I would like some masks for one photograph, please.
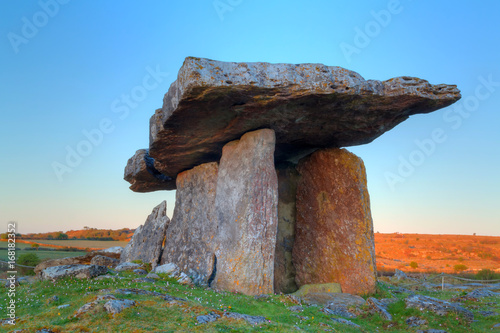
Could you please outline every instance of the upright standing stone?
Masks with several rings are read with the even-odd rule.
[[[277,226],[277,210],[278,190],[277,177],[274,165],[275,135],[273,130],[263,129],[244,134],[240,140],[230,142],[224,146],[219,168],[216,198],[216,212],[218,220],[218,232],[216,238],[217,273],[215,279],[215,285],[217,289],[241,292],[245,294],[254,295],[273,292],[273,280],[274,260]]]
[[[176,195],[176,203],[171,223],[167,231],[165,246],[162,257],[161,263],[175,263],[181,271],[191,276],[194,282],[201,285],[208,285],[210,276],[214,270],[215,262],[213,244],[215,233],[217,229],[217,220],[215,214],[215,196],[217,184],[218,163],[214,162],[200,165],[190,170],[185,171],[179,174],[176,181],[177,190]]]
[[[297,168],[301,176],[297,192],[297,213],[296,236],[293,251],[293,261],[297,272],[296,281],[298,285],[336,282],[341,283],[342,292],[359,295],[375,292],[376,274],[373,227],[364,165],[361,159],[344,149],[333,148],[320,150],[301,160]]]
[[[298,289],[295,280],[295,269],[292,262],[292,252],[295,236],[296,212],[296,194],[299,175],[294,164],[288,163],[277,166],[278,186],[278,222],[274,272],[274,289],[276,293],[290,293],[294,292]]]
[[[165,238],[165,234],[170,222],[170,220],[166,214],[166,201],[164,201],[154,208],[152,212],[148,217],[144,225],[139,226],[134,233],[131,240],[124,249],[121,254],[120,259],[120,263],[136,260],[140,260],[144,263],[151,263],[154,268],[157,265],[161,255],[162,247]]]

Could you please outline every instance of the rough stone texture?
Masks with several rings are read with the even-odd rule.
[[[387,307],[385,304],[378,300],[372,297],[367,298],[367,305],[369,305],[371,309],[378,313],[381,317],[385,319],[385,320],[392,321],[392,315],[388,312]]]
[[[292,251],[295,238],[296,208],[296,196],[299,174],[293,163],[280,164],[276,169],[278,180],[278,225],[275,255],[274,274],[274,289],[276,293],[290,293],[294,292],[298,289],[295,280],[295,269],[292,262]]]
[[[386,81],[366,80],[356,73],[343,68],[314,64],[235,63],[188,57],[179,71],[177,79],[171,86],[164,99],[162,108],[156,111],[150,121],[150,156],[155,159],[154,169],[160,172],[157,184],[152,184],[146,166],[134,167],[140,171],[131,188],[136,191],[150,191],[175,188],[175,178],[178,173],[203,163],[216,161],[220,158],[222,146],[247,132],[261,128],[272,128],[276,133],[277,142],[276,153],[277,161],[295,158],[316,148],[343,147],[368,143],[414,114],[431,112],[451,104],[461,97],[455,85],[431,85],[427,81],[412,77],[398,77]]]
[[[123,262],[116,266],[115,269],[117,272],[128,271],[133,271],[133,270],[142,268],[143,266],[139,264],[128,262]]]
[[[181,271],[186,273],[193,278],[194,282],[201,285],[208,285],[208,281],[214,270],[215,259],[213,241],[217,228],[217,219],[215,213],[215,196],[217,185],[218,162],[203,164],[192,169],[178,174],[177,181],[176,204],[171,222],[166,233],[166,240],[161,263],[175,263]]]
[[[375,292],[376,272],[373,225],[371,216],[365,169],[361,159],[344,149],[333,148],[320,150],[301,160],[297,168],[301,176],[297,191],[297,217],[295,243],[293,249],[293,260],[296,271],[296,281],[298,285],[336,282],[340,283],[343,292],[357,295],[368,294]]]
[[[113,247],[112,247],[96,252],[100,252],[103,255],[114,258],[119,258],[123,250],[123,247],[117,246]]]
[[[243,314],[232,312],[228,313],[225,313],[224,316],[229,318],[236,319],[241,319],[246,321],[250,324],[255,325],[261,324],[265,322],[265,317],[261,316],[254,316]]]
[[[349,294],[341,293],[339,294],[334,294],[330,295],[330,299],[327,301],[326,305],[322,311],[328,314],[331,314],[348,318],[356,318],[357,316],[353,309],[357,309],[367,303],[362,297]]]
[[[90,264],[94,265],[105,266],[110,268],[114,268],[115,267],[119,264],[119,260],[117,259],[112,258],[104,256],[98,255],[96,255],[91,259]]]
[[[446,315],[449,313],[454,313],[463,315],[466,319],[473,320],[473,313],[469,310],[464,308],[458,304],[446,301],[431,297],[419,295],[412,295],[405,298],[406,308],[414,308],[418,309],[422,311],[425,310],[430,311],[442,316]]]
[[[154,159],[149,156],[148,149],[141,149],[136,151],[135,155],[128,160],[124,173],[124,179],[132,184],[129,189],[138,192],[146,192],[143,190],[147,188],[147,192],[165,189],[168,185],[172,178],[162,175],[154,166]]]
[[[117,314],[121,312],[125,309],[136,305],[135,301],[124,299],[120,299],[122,300],[111,300],[107,301],[104,305],[105,310],[109,313],[113,314],[113,315]]]
[[[41,273],[41,280],[55,280],[66,277],[74,277],[79,279],[83,279],[85,278],[89,279],[101,275],[106,274],[108,270],[107,267],[94,265],[65,265],[61,266],[55,266],[44,269]]]
[[[165,239],[165,234],[170,222],[170,220],[166,214],[166,201],[164,201],[157,206],[156,206],[148,217],[144,225],[137,228],[129,243],[128,243],[121,254],[120,261],[121,263],[128,262],[135,260],[140,260],[144,263],[151,263],[154,268],[160,259],[163,243]]]
[[[223,290],[236,291],[251,295],[273,293],[274,272],[274,255],[276,243],[278,190],[277,177],[274,164],[275,131],[266,129],[250,132],[242,136],[240,140],[231,142],[224,146],[220,163],[216,195],[216,211],[218,222],[218,228],[215,240],[216,247],[217,269],[215,279],[215,288]]]

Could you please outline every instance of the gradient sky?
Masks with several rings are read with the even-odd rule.
[[[500,235],[500,130],[500,39],[500,1],[321,1],[208,0],[174,1],[42,1],[1,1],[0,6],[0,157],[0,228],[11,220],[17,221],[21,233],[77,229],[86,226],[100,228],[134,228],[143,223],[154,206],[166,199],[170,217],[175,201],[175,192],[133,193],[123,179],[123,167],[136,150],[148,146],[149,118],[162,104],[162,100],[187,55],[225,61],[261,61],[277,63],[320,63],[354,70],[367,79],[383,80],[402,75],[421,77],[434,84],[457,84],[464,98],[455,105],[428,115],[414,116],[368,145],[348,148],[366,161],[375,231],[398,232]],[[53,169],[54,163],[66,164],[67,149],[77,149],[78,144],[87,154],[59,179]],[[108,131],[89,149],[83,145],[85,133],[101,127]],[[140,88],[151,71],[157,77],[146,81],[147,91]],[[135,93],[136,99],[127,104],[123,96]],[[128,114],[116,112],[118,107],[127,107]]]

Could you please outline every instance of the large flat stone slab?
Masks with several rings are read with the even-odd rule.
[[[215,213],[215,201],[218,171],[218,163],[214,162],[204,164],[178,174],[177,180],[176,203],[171,222],[167,230],[165,245],[162,256],[161,263],[175,263],[181,271],[189,275],[195,283],[202,285],[208,285],[209,279],[214,270],[215,261],[213,239],[217,229],[217,219]]]
[[[317,64],[286,64],[222,62],[207,59],[188,57],[179,71],[177,79],[171,86],[164,99],[162,108],[156,111],[150,121],[150,157],[154,159],[154,169],[160,172],[157,185],[151,182],[149,178],[126,179],[133,184],[132,190],[144,192],[162,189],[175,189],[175,178],[178,173],[200,164],[219,160],[224,145],[250,131],[263,128],[272,128],[276,134],[276,161],[296,159],[318,148],[344,147],[368,143],[414,114],[431,112],[454,103],[462,96],[456,86],[443,84],[433,85],[422,79],[404,76],[382,81],[364,79],[361,75],[340,67]]]
[[[341,284],[342,292],[357,295],[369,294],[375,292],[376,274],[374,240],[373,226],[364,164],[360,158],[344,149],[333,148],[320,150],[301,160],[297,168],[301,176],[297,190],[297,216],[295,242],[292,255],[296,273],[296,281],[298,285],[336,282]]]
[[[156,206],[148,217],[145,223],[136,229],[130,241],[121,253],[120,260],[121,263],[134,261],[135,260],[140,260],[144,263],[151,263],[153,268],[157,265],[160,259],[163,243],[165,239],[165,234],[170,222],[170,220],[166,214],[166,201],[164,201],[157,206]]]
[[[273,130],[264,129],[247,133],[239,140],[228,143],[224,148],[219,168],[216,196],[216,213],[218,220],[218,230],[215,238],[217,263],[217,269],[214,283],[215,289],[240,292],[251,295],[273,293],[273,279],[275,246],[276,242],[278,187],[274,161],[275,136]]]

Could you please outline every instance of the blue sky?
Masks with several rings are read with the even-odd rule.
[[[499,193],[500,133],[497,128],[500,118],[499,19],[500,1],[333,1],[192,0],[188,1],[93,1],[43,0],[0,3],[0,157],[0,224],[15,219],[21,232],[34,232],[79,229],[85,226],[100,228],[137,227],[160,201],[167,200],[170,217],[175,203],[175,192],[133,193],[123,179],[123,170],[127,160],[138,149],[148,147],[148,120],[158,107],[186,56],[194,56],[226,61],[260,61],[286,63],[322,63],[354,70],[365,78],[382,80],[404,75],[421,77],[434,84],[457,84],[464,98],[455,105],[428,115],[416,115],[368,145],[348,148],[364,159],[367,169],[375,231],[397,232],[500,235]],[[82,150],[86,154],[57,176],[53,166],[65,163],[69,150]],[[95,144],[85,146],[86,134],[93,138]]]

